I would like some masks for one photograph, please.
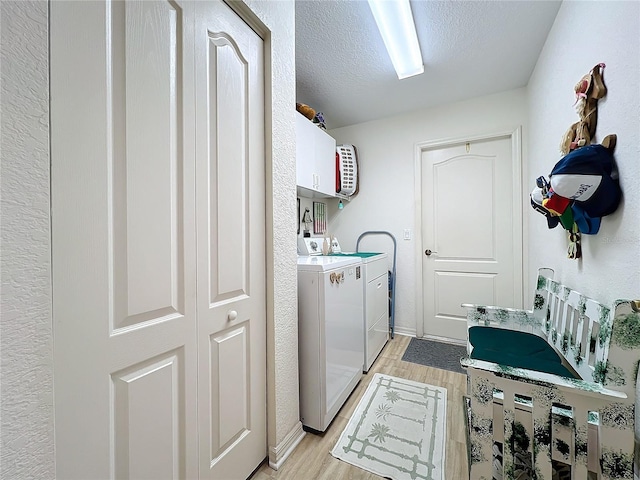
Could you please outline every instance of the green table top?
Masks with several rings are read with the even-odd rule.
[[[368,258],[373,256],[380,255],[380,253],[364,252],[351,252],[349,253],[332,253],[328,255],[333,256],[344,256],[351,257]]]

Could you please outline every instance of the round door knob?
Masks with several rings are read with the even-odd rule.
[[[428,256],[429,256],[434,253],[438,253],[429,249],[426,249],[425,251],[425,255]]]
[[[238,315],[236,310],[231,310],[227,312],[227,315],[228,321],[232,321],[236,319]]]

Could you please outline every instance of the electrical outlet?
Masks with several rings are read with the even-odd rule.
[[[411,230],[409,229],[404,229],[403,236],[404,240],[411,240]]]

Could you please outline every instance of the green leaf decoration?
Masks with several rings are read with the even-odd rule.
[[[392,403],[397,403],[395,402],[399,401],[400,397],[398,392],[394,390],[387,390],[384,395],[386,399]]]
[[[384,443],[387,435],[389,434],[390,429],[386,425],[379,423],[374,423],[372,426],[371,432],[368,437],[373,439],[374,442]]]
[[[529,437],[523,424],[517,421],[513,423],[513,428],[511,437],[509,440],[514,447],[524,451],[528,450],[529,445],[530,441]]]
[[[486,313],[478,309],[470,313],[471,318],[473,322],[477,323],[484,322],[486,319]]]
[[[582,317],[585,315],[586,311],[586,297],[585,297],[581,295],[579,299],[578,309],[580,317]]]
[[[612,384],[616,386],[622,386],[626,384],[625,374],[623,369],[617,366],[609,365],[606,374],[606,384],[608,385]]]
[[[623,349],[632,349],[640,347],[640,315],[635,312],[623,316],[619,316],[615,319],[613,335],[613,343]]]
[[[473,388],[473,395],[476,400],[481,404],[485,404],[493,400],[494,385],[485,378],[478,378]]]
[[[576,458],[580,458],[584,462],[586,461],[588,449],[587,436],[587,430],[585,427],[581,427],[576,431],[575,440],[575,452]]]
[[[472,422],[473,433],[479,437],[486,438],[491,438],[492,436],[493,428],[492,423],[493,423],[491,418],[481,418],[474,415]]]
[[[578,343],[574,351],[574,360],[577,366],[580,366],[583,360],[581,356],[581,347],[582,349],[581,343]]]
[[[634,404],[611,403],[600,411],[601,424],[611,428],[623,429],[629,429],[634,428]]]
[[[507,310],[503,309],[496,309],[494,313],[494,319],[500,323],[500,324],[504,323],[508,320],[509,316],[509,312]]]
[[[627,454],[611,450],[606,450],[604,448],[601,457],[601,465],[602,473],[609,478],[614,479],[629,479],[633,478],[633,458],[631,453]]]
[[[471,440],[471,464],[480,463],[487,461],[482,451],[482,443],[477,440]]]
[[[594,382],[598,383],[603,384],[606,378],[607,366],[606,362],[601,361],[597,361],[594,367],[594,371],[592,375]]]
[[[562,440],[560,439],[556,439],[555,441],[556,449],[559,453],[563,455],[563,457],[568,458],[570,452],[570,448],[568,444]]]
[[[569,343],[569,336],[567,332],[566,331],[563,335],[561,345],[561,350],[565,356],[568,351]]]
[[[526,324],[528,323],[527,312],[523,311],[519,311],[515,313],[515,319],[517,323],[522,324]]]
[[[382,404],[377,407],[375,414],[377,418],[381,418],[386,421],[387,417],[391,411],[391,406],[387,404]]]
[[[604,347],[607,343],[611,336],[611,325],[607,319],[600,324],[600,330],[598,334],[599,346]]]
[[[566,401],[563,396],[556,387],[540,386],[532,389],[532,395],[535,404],[537,402],[541,405],[546,407],[550,407],[554,403],[562,403]]]
[[[536,294],[534,298],[534,310],[542,310],[545,301],[543,296],[539,294]]]
[[[537,445],[549,447],[551,443],[551,421],[550,417],[547,417],[546,422],[541,421],[537,419],[534,420],[534,434],[535,444]]]

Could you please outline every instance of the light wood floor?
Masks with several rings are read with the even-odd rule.
[[[374,373],[381,373],[447,388],[447,419],[446,470],[443,480],[464,480],[469,479],[466,442],[463,397],[466,393],[466,376],[446,370],[442,370],[402,361],[402,357],[411,337],[397,335],[386,346],[370,371],[363,378],[324,434],[319,435],[308,432],[298,446],[280,469],[276,472],[265,463],[252,475],[251,480],[265,480],[269,479],[288,480],[371,480],[384,478],[360,469],[333,457],[330,453],[369,383]]]

